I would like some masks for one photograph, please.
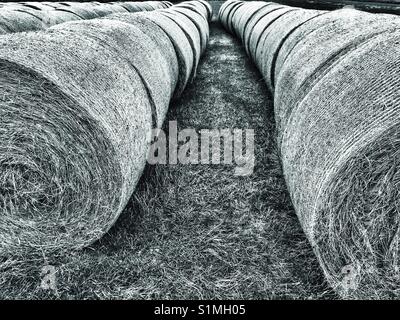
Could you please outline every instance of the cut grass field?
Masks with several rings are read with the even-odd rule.
[[[208,49],[202,60],[196,80],[188,87],[179,101],[171,105],[166,121],[177,120],[179,129],[231,128],[254,129],[256,160],[253,176],[239,177],[234,175],[232,165],[163,165],[147,166],[140,182],[128,206],[110,232],[98,242],[85,250],[61,257],[20,257],[2,261],[0,269],[0,298],[7,299],[57,298],[66,299],[225,299],[319,299],[335,297],[327,286],[315,257],[295,215],[283,178],[275,140],[272,104],[263,80],[253,64],[247,57],[240,43],[213,21]],[[57,291],[41,289],[42,269],[46,265],[55,266]]]

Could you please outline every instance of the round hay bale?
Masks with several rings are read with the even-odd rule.
[[[146,3],[153,9],[151,10],[164,9],[166,8],[162,2],[158,1],[146,1]]]
[[[282,8],[282,5],[280,5],[273,3],[269,3],[269,5],[263,7],[258,10],[250,17],[248,23],[244,29],[243,42],[246,51],[249,56],[250,54],[249,48],[250,46],[250,39],[254,34],[254,28],[257,23],[264,17],[270,13],[278,9]]]
[[[195,11],[181,7],[174,6],[173,10],[182,14],[192,21],[191,22],[195,25],[200,36],[201,51],[201,55],[205,51],[208,43],[209,37],[209,26],[206,17],[205,17],[201,14]]]
[[[12,33],[28,31],[39,30],[43,29],[44,27],[41,20],[34,16],[30,14],[24,12],[12,10],[2,9],[0,12],[0,28],[6,32],[4,33]]]
[[[250,55],[253,59],[261,71],[261,67],[262,58],[265,53],[265,49],[264,43],[267,36],[269,32],[269,28],[275,21],[279,19],[284,15],[291,11],[298,10],[298,9],[291,7],[283,7],[276,10],[271,11],[271,12],[259,20],[259,21],[254,27],[253,32],[249,40],[249,49]]]
[[[281,135],[287,126],[286,122],[289,118],[292,111],[314,86],[330,69],[334,64],[355,48],[376,35],[383,32],[390,32],[395,29],[400,27],[397,16],[378,15],[366,13],[349,9],[345,9],[327,14],[322,17],[326,22],[323,26],[315,30],[311,33],[298,44],[287,59],[277,79],[275,94],[276,101],[274,105],[276,122],[278,133],[278,143],[281,139]]]
[[[256,2],[252,3],[249,3],[246,10],[237,23],[235,27],[237,31],[237,35],[242,41],[243,43],[244,39],[244,36],[245,30],[254,15],[262,9],[264,8],[268,8],[272,3],[266,2],[267,3],[261,2]]]
[[[61,6],[63,6],[58,3],[59,2],[42,2],[42,4],[50,7],[54,9],[55,9]]]
[[[232,34],[234,33],[233,24],[235,20],[235,14],[238,10],[241,7],[246,4],[244,2],[240,2],[234,4],[229,11],[229,12],[227,15],[227,28]]]
[[[188,82],[191,76],[195,64],[193,51],[188,39],[183,31],[177,24],[177,23],[159,12],[154,12],[148,13],[145,12],[137,14],[156,23],[169,37],[174,47],[178,62],[179,75],[176,87],[174,94],[174,98],[178,98],[182,93]]]
[[[137,12],[143,11],[142,10],[139,4],[134,2],[121,2],[120,5],[127,10],[132,13]]]
[[[198,2],[204,6],[206,8],[207,12],[207,16],[208,16],[207,20],[210,21],[211,21],[213,14],[213,10],[211,4],[207,1],[203,0],[199,0],[196,2]]]
[[[57,8],[56,11],[63,11],[72,13],[82,19],[92,19],[97,18],[99,17],[92,8],[90,9],[85,5],[84,7],[82,3],[79,4],[81,5],[76,5],[72,6],[64,7]]]
[[[169,18],[173,21],[181,28],[189,42],[192,49],[193,57],[193,66],[191,70],[191,74],[189,80],[190,83],[195,77],[197,72],[197,68],[200,60],[201,52],[201,46],[200,35],[196,27],[191,20],[184,15],[171,9],[161,10],[159,12]]]
[[[155,23],[141,15],[137,14],[133,15],[129,13],[120,13],[107,16],[103,18],[115,21],[120,21],[135,26],[149,38],[142,46],[136,45],[134,54],[127,50],[132,46],[133,40],[129,38],[133,34],[131,30],[125,34],[113,34],[114,30],[110,30],[110,38],[115,37],[114,41],[118,43],[122,43],[125,37],[127,42],[126,51],[120,55],[126,55],[131,65],[135,67],[142,78],[145,85],[149,93],[151,103],[154,106],[156,123],[157,127],[161,127],[168,109],[169,103],[174,93],[177,83],[179,74],[177,57],[172,42],[166,33]],[[102,25],[102,23],[97,23],[95,19],[90,26],[95,34],[97,24]],[[65,29],[64,25],[59,28]],[[125,47],[120,46],[122,50]],[[141,54],[135,53],[139,51]]]
[[[53,8],[39,2],[24,2],[23,1],[22,6],[34,9],[35,10],[41,10],[45,11],[49,10],[53,10]]]
[[[2,255],[14,254],[25,251],[58,252],[84,247],[101,237],[113,224],[125,206],[133,191],[144,166],[150,140],[151,122],[151,108],[146,90],[137,71],[129,66],[126,59],[116,54],[116,48],[85,34],[86,26],[77,32],[62,30],[51,30],[34,33],[21,33],[0,37],[1,90],[3,95],[0,111],[4,126],[0,133],[1,162],[2,214],[0,218],[0,244]],[[122,32],[135,27],[114,21],[113,26]],[[101,38],[101,29],[97,29],[98,37]],[[105,22],[109,28],[111,22]],[[137,39],[137,43],[145,39]]]
[[[52,10],[50,11],[45,11],[37,10],[25,7],[25,8],[20,9],[16,10],[19,11],[27,13],[35,17],[41,21],[42,27],[41,29],[46,29],[52,26],[69,21],[79,20],[83,20],[76,15],[69,12]]]
[[[228,30],[228,14],[229,14],[231,9],[236,5],[240,3],[240,1],[238,0],[229,0],[222,4],[222,5],[219,11],[219,20],[226,30]]]
[[[163,3],[165,8],[169,8],[169,7],[173,6],[173,3],[169,1],[162,1],[162,3]]]
[[[152,1],[141,1],[143,2],[139,2],[138,4],[141,9],[140,11],[153,11],[154,9],[154,8],[150,2]]]
[[[398,272],[400,260],[399,255],[399,189],[400,173],[399,140],[400,110],[398,84],[400,77],[400,29],[394,31],[382,33],[355,48],[335,65],[307,94],[293,113],[282,141],[281,150],[284,173],[297,214],[318,258],[329,283],[341,296],[360,299],[391,299],[400,285]],[[353,283],[349,287],[344,279],[344,270],[352,270]],[[368,22],[362,25],[367,27]]]
[[[295,10],[286,13],[269,26],[266,37],[264,41],[264,54],[261,58],[261,67],[260,71],[263,76],[270,91],[270,92],[274,92],[275,81],[274,80],[274,73],[275,64],[279,51],[287,37],[295,30],[304,23],[323,13],[322,11],[310,10]]]
[[[174,10],[178,8],[183,8],[191,10],[197,13],[202,15],[207,22],[208,20],[208,12],[204,5],[197,1],[188,1],[186,2],[180,3],[175,5],[174,8]]]
[[[94,6],[92,10],[93,10],[98,17],[102,17],[115,13],[126,13],[127,11],[128,10],[120,6],[107,4],[108,3],[105,3],[101,4]]]
[[[239,21],[241,20],[243,15],[249,10],[251,10],[251,6],[255,4],[252,0],[251,2],[243,2],[242,5],[237,6],[234,12],[231,14],[230,19],[230,24],[228,24],[228,26],[230,25],[230,29],[235,36],[238,37],[238,31],[237,29]],[[258,5],[262,4],[261,2],[257,2]]]

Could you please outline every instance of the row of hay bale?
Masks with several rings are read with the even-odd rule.
[[[235,0],[224,3],[219,13],[219,19],[225,28],[239,37],[250,57],[254,60],[274,98],[274,108],[278,143],[285,177],[294,207],[304,230],[314,249],[329,283],[343,296],[365,298],[398,296],[400,284],[399,264],[400,194],[400,97],[398,86],[400,79],[400,21],[398,17],[384,14],[372,14],[350,9],[331,11],[306,10],[267,2],[244,2]]]
[[[69,21],[87,19],[99,18],[110,14],[117,13],[148,11],[170,7],[172,4],[167,1],[145,1],[143,2],[119,2],[111,3],[89,2],[6,2],[0,4],[0,35],[3,34],[27,31],[33,31],[45,29],[60,23]]]
[[[194,78],[200,56],[205,50],[209,34],[208,20],[211,15],[211,8],[205,1],[189,1],[166,9],[137,13],[115,13],[102,18],[62,23],[42,31],[10,34],[0,37],[0,209],[0,257],[30,252],[59,253],[67,250],[83,248],[101,237],[113,225],[130,198],[145,165],[153,127],[161,126],[171,98],[178,97],[189,81]]]

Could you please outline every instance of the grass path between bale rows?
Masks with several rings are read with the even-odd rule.
[[[256,164],[254,174],[247,177],[233,176],[233,166],[215,165],[164,165],[148,166],[128,206],[115,225],[103,239],[86,250],[62,257],[26,261],[27,257],[2,263],[0,281],[0,298],[129,299],[177,299],[224,299],[324,298],[333,297],[324,280],[315,257],[302,231],[290,202],[283,178],[274,138],[274,128],[271,99],[261,77],[237,41],[213,22],[209,47],[201,63],[196,80],[187,89],[181,99],[171,106],[166,121],[177,120],[179,128],[220,128],[251,128],[255,130]],[[40,288],[43,265],[54,266],[57,292]]]

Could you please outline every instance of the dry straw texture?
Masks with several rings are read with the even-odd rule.
[[[123,210],[133,191],[144,167],[149,145],[152,126],[161,126],[170,100],[181,77],[177,54],[179,45],[172,42],[182,36],[186,37],[179,24],[184,22],[188,33],[198,32],[191,20],[187,21],[173,8],[159,12],[149,12],[143,15],[118,13],[103,19],[67,22],[44,31],[6,35],[0,38],[1,98],[0,162],[2,169],[0,175],[0,204],[2,212],[0,219],[0,256],[15,255],[27,252],[57,253],[84,247],[101,237],[113,224]],[[196,47],[200,49],[200,36],[190,35]],[[177,18],[170,28],[167,14]],[[193,63],[187,73],[192,74]],[[186,43],[191,51],[188,39]]]
[[[259,9],[259,5],[247,3],[235,10],[239,13],[229,15],[226,11],[233,11],[234,1],[221,7],[220,16],[226,28],[240,35],[258,66],[273,95],[278,138],[285,177],[297,215],[311,243],[330,284],[341,296],[359,298],[384,298],[397,297],[400,284],[399,232],[400,220],[399,204],[400,159],[399,128],[400,122],[398,84],[400,77],[400,67],[398,63],[400,56],[400,24],[395,16],[369,14],[349,9],[334,11],[330,13],[284,7],[277,9]],[[243,28],[247,16],[249,20],[247,31]],[[254,15],[247,12],[246,7],[254,11]]]

